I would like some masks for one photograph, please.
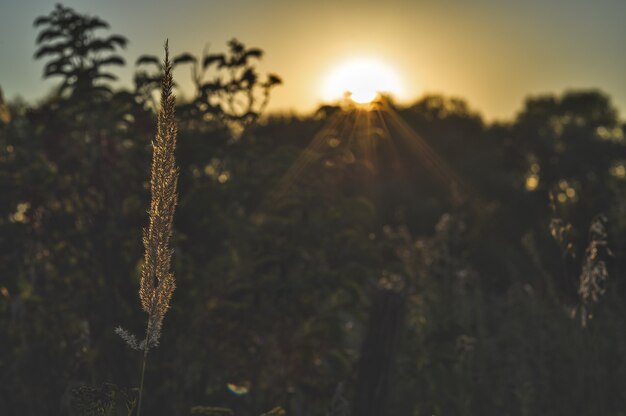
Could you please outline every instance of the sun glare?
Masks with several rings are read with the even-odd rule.
[[[333,100],[342,98],[345,94],[349,94],[350,98],[357,103],[368,103],[375,99],[379,93],[389,93],[393,95],[399,95],[401,92],[401,83],[396,73],[388,66],[378,60],[361,58],[347,61],[337,67],[329,74],[323,87],[323,98],[326,100]]]

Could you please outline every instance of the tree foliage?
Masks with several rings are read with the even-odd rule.
[[[106,71],[107,67],[125,65],[125,60],[115,52],[119,48],[125,48],[128,42],[125,37],[118,35],[113,35],[102,37],[96,35],[96,31],[109,28],[109,24],[97,17],[79,14],[70,8],[57,4],[55,10],[48,15],[37,18],[33,26],[41,28],[36,40],[39,46],[34,56],[37,59],[48,58],[48,62],[44,68],[43,78],[61,76],[63,80],[59,87],[59,92],[83,96],[90,93],[111,94],[111,89],[106,83],[118,79],[113,73]]]

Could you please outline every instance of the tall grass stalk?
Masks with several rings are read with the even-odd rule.
[[[172,67],[169,57],[168,42],[165,46],[164,74],[161,83],[161,107],[158,114],[157,132],[152,144],[151,193],[151,202],[149,214],[149,224],[143,235],[144,259],[140,281],[139,296],[142,307],[148,316],[144,341],[140,341],[131,333],[119,327],[115,330],[132,348],[143,351],[143,358],[137,410],[137,416],[141,415],[141,410],[145,371],[147,358],[150,348],[158,346],[164,316],[168,309],[175,286],[174,274],[170,271],[172,251],[170,247],[173,220],[177,199],[177,186],[178,170],[175,163],[175,155],[177,128],[175,117],[175,98],[172,91],[173,87]]]

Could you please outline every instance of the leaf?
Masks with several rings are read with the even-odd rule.
[[[254,70],[252,68],[248,68],[242,75],[240,81],[241,82],[245,82],[251,87],[255,84],[258,77]]]
[[[184,53],[180,55],[179,55],[173,59],[173,65],[181,64],[186,63],[194,63],[198,60],[192,55],[188,53]]]
[[[97,85],[99,86],[95,86],[91,89],[95,92],[98,92],[107,94],[111,94],[112,92],[111,88],[107,87],[109,86],[101,85]]]
[[[276,85],[279,85],[283,83],[282,79],[277,75],[273,74],[269,74],[268,77],[266,84],[269,87]]]
[[[61,43],[57,44],[40,47],[36,52],[34,56],[35,59],[38,59],[46,55],[61,53],[62,53],[67,46],[65,43]]]
[[[122,66],[125,64],[125,60],[122,58],[118,56],[112,56],[98,61],[96,62],[100,65],[118,65]]]
[[[40,26],[44,24],[50,23],[50,18],[46,16],[42,16],[37,18],[36,18],[33,24],[34,27]]]
[[[225,56],[222,54],[213,54],[205,57],[203,63],[203,69],[205,69],[212,64],[217,62],[218,63],[218,67],[222,67],[225,63]]]
[[[244,44],[243,44],[236,39],[234,38],[228,42],[228,45],[232,53],[237,54],[239,54],[243,52],[245,48]]]
[[[100,39],[94,39],[94,40],[90,42],[85,46],[87,50],[94,52],[98,52],[108,50],[113,52],[115,48],[113,44],[107,42]]]
[[[50,40],[62,35],[62,32],[58,30],[52,29],[49,29],[41,31],[36,40],[37,45],[38,44],[48,40]]]
[[[127,44],[128,44],[128,40],[126,37],[119,35],[112,35],[107,38],[105,42],[106,42],[112,45],[115,44],[122,48],[126,48]]]
[[[62,17],[57,20],[57,21],[53,22],[56,26],[68,28],[72,26],[82,18],[76,15],[72,15],[70,16]]]
[[[161,65],[160,60],[156,56],[150,55],[141,55],[137,60],[135,64],[137,66],[147,64],[154,64],[160,67]]]
[[[152,84],[153,85],[157,85],[161,83],[161,80],[162,76],[160,75],[155,76],[151,76],[144,72],[137,72],[134,77],[134,81],[138,87],[142,87],[143,86]]]
[[[249,58],[256,58],[260,59],[263,55],[264,52],[261,49],[257,48],[252,48],[245,52],[244,57]]]
[[[58,68],[46,68],[44,71],[44,78],[59,75],[68,77],[69,73],[68,72]]]
[[[105,79],[109,80],[114,81],[118,79],[117,76],[114,75],[110,73],[98,73],[93,75],[93,79]]]
[[[108,23],[104,21],[97,17],[92,18],[88,19],[84,16],[78,15],[74,15],[85,22],[85,24],[83,30],[93,30],[101,28],[105,28],[105,29],[110,27]],[[72,13],[76,13],[73,10]]]

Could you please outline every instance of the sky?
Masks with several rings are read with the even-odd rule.
[[[250,47],[259,47],[266,51],[259,70],[279,74],[285,83],[273,92],[269,107],[270,111],[308,113],[324,103],[323,88],[331,73],[343,62],[357,58],[370,58],[382,62],[396,73],[402,88],[397,97],[400,103],[408,104],[428,93],[439,93],[465,99],[488,120],[510,120],[520,111],[527,96],[548,93],[559,94],[569,89],[599,89],[609,94],[624,119],[626,108],[626,0],[427,0],[333,0],[302,1],[290,0],[71,0],[62,3],[79,12],[98,16],[110,24],[110,33],[125,35],[131,43],[121,54],[127,61],[127,67],[114,70],[123,86],[130,86],[135,59],[142,54],[161,54],[164,39],[169,38],[172,53],[190,52],[198,56],[208,44],[210,52],[225,52],[227,40],[234,37]],[[31,102],[43,97],[58,80],[42,80],[43,61],[33,60],[37,31],[32,24],[35,18],[53,11],[55,0],[0,0],[0,87],[8,99],[18,95]],[[189,68],[179,68],[174,75],[183,87],[190,84]]]

